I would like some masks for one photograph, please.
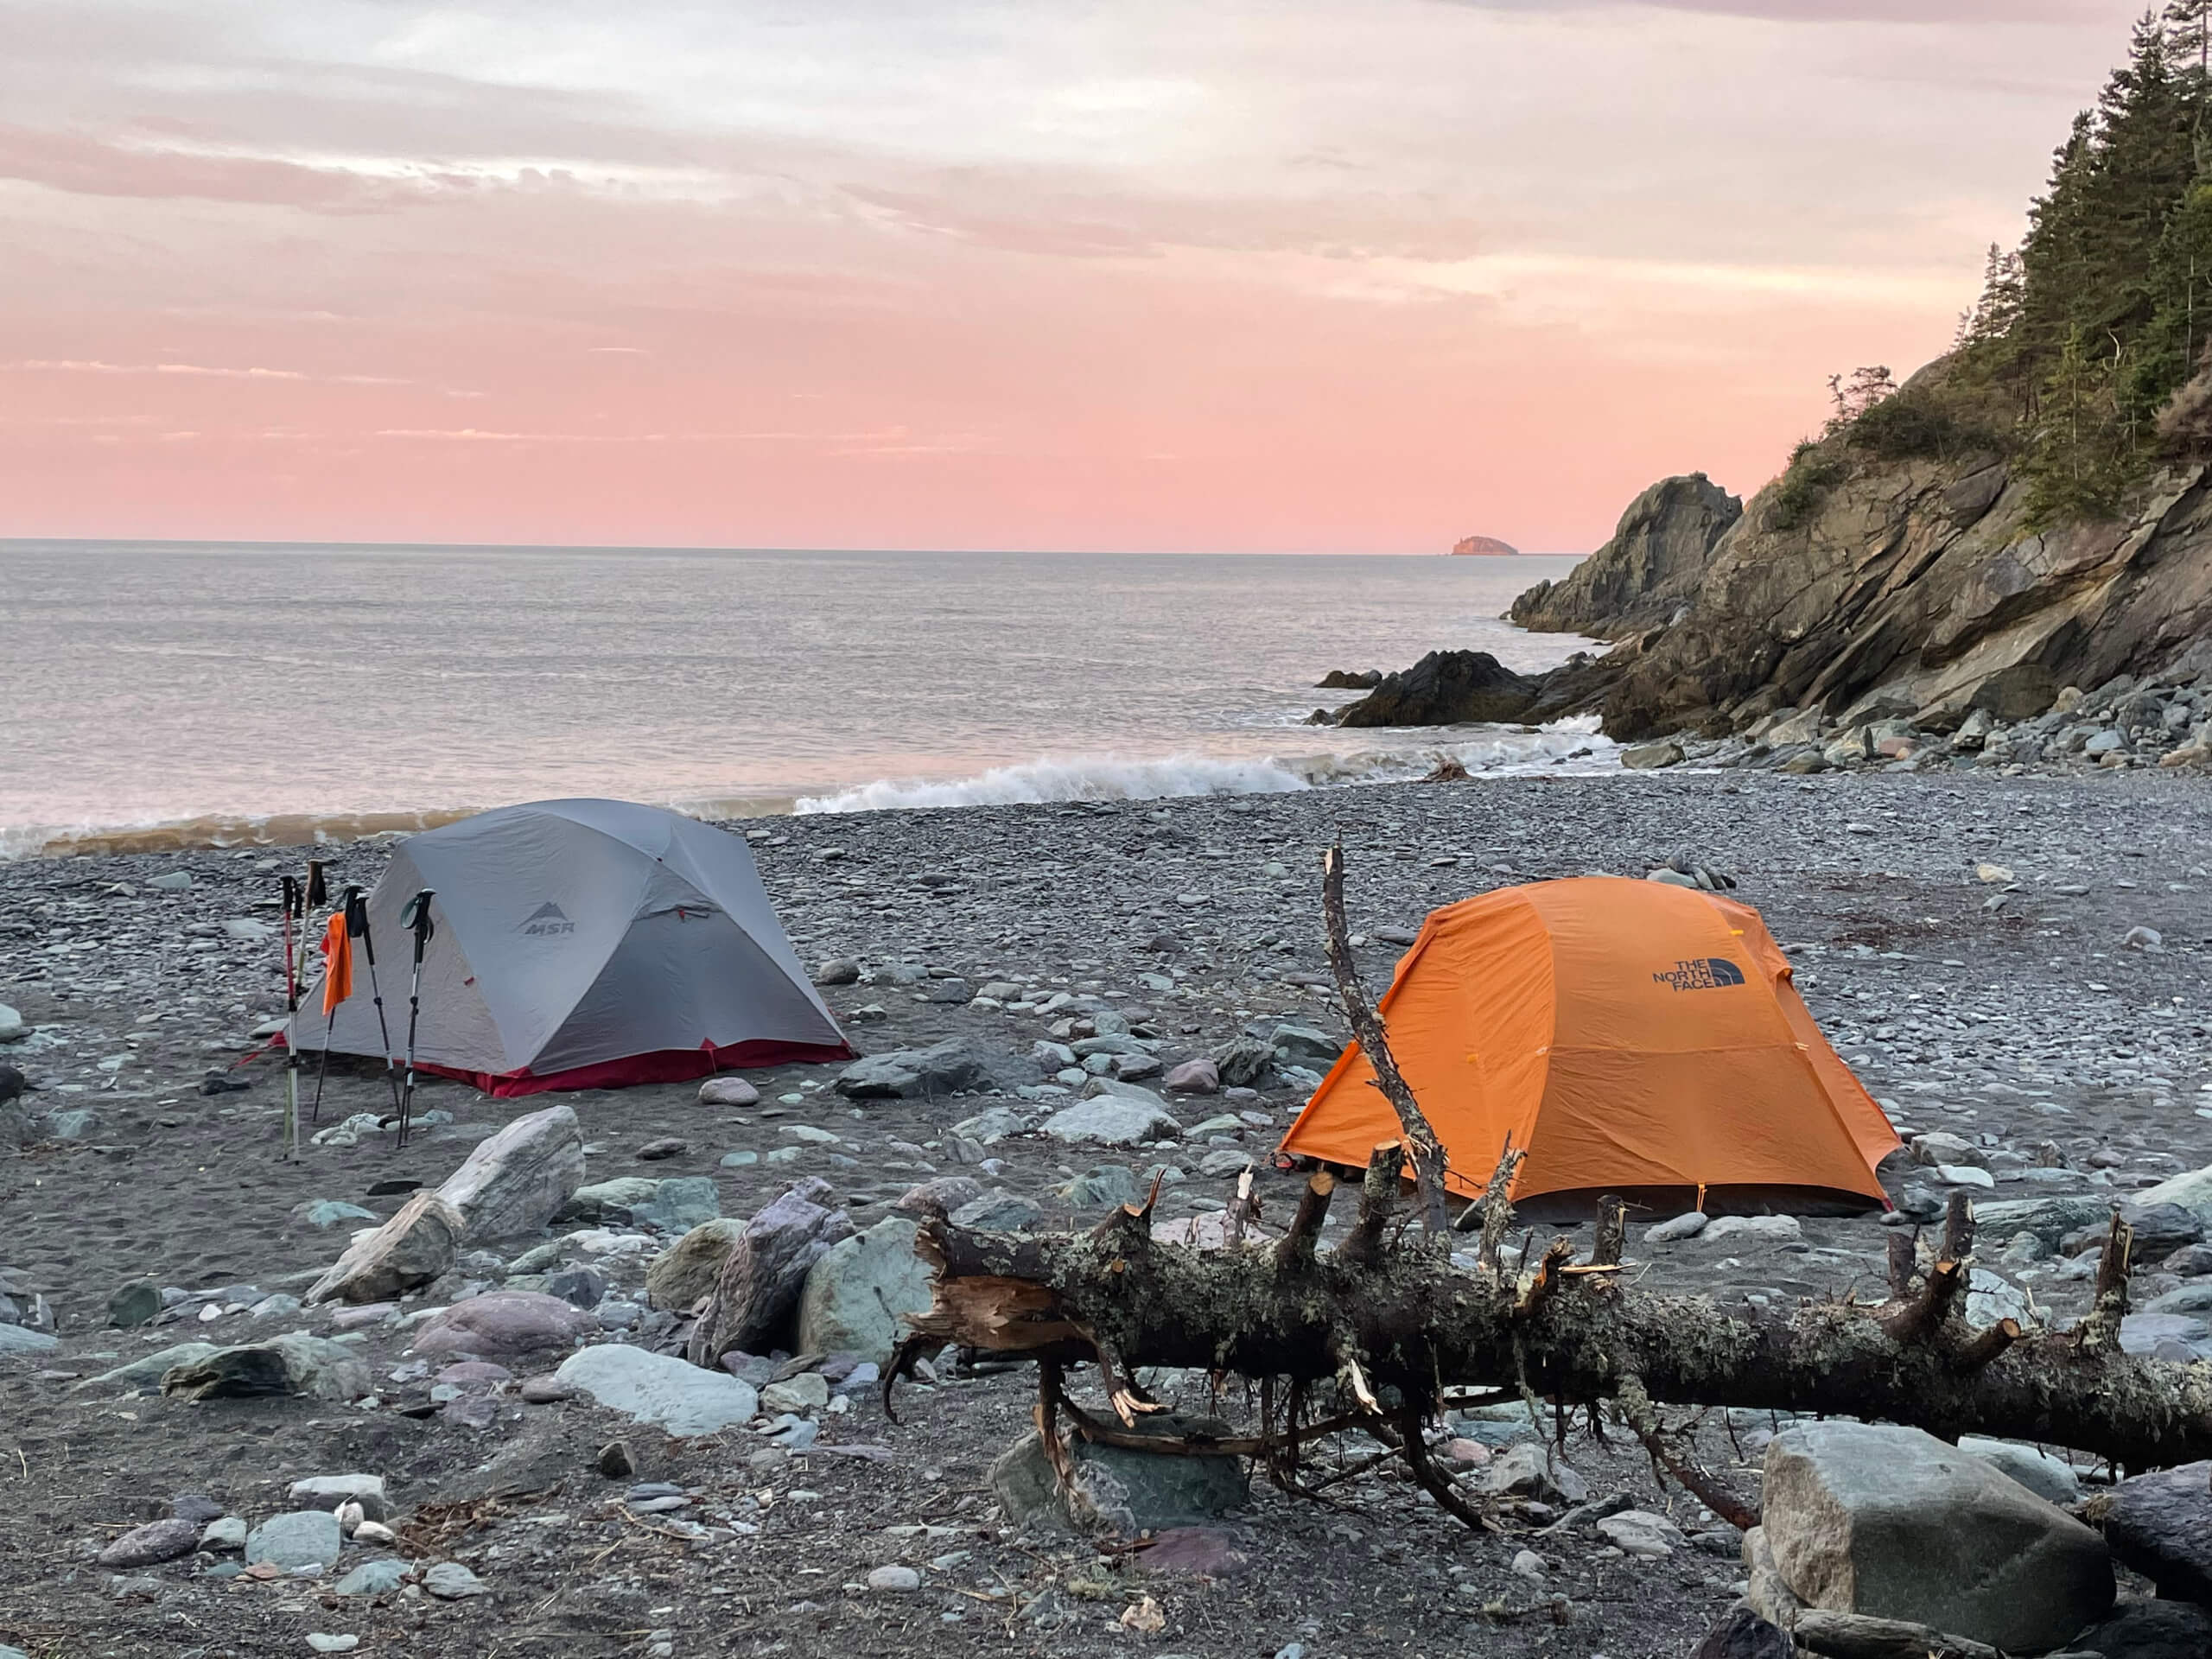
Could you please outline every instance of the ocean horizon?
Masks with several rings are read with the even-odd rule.
[[[1536,732],[1512,727],[1346,733],[1301,722],[1357,695],[1314,689],[1330,669],[1403,668],[1433,648],[1479,648],[1520,671],[1547,669],[1593,641],[1518,631],[1499,616],[1522,588],[1573,568],[1574,557],[754,550],[14,539],[0,543],[0,579],[20,601],[16,720],[1,741],[0,855],[298,842],[416,828],[513,800],[604,793],[718,817],[970,804],[1264,792],[1420,774],[1447,753],[1473,772],[1611,766],[1613,748],[1586,719]]]

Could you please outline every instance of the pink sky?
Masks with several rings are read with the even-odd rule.
[[[1556,0],[485,0],[445,6],[406,0],[0,0],[0,536],[1243,550],[1437,551],[1474,531],[1543,551],[1586,551],[1645,483],[1695,468],[1748,495],[1823,415],[1827,373],[1878,360],[1903,372],[1943,349],[1993,238],[2012,243],[2070,114],[2093,99],[2140,0],[1728,0],[1611,5]]]

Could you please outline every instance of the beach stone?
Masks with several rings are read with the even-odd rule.
[[[342,1224],[356,1223],[380,1224],[382,1218],[374,1211],[355,1204],[337,1200],[322,1199],[308,1201],[295,1206],[289,1215],[296,1224],[321,1231]]]
[[[812,982],[818,987],[843,987],[860,983],[862,971],[861,963],[852,957],[827,959],[817,964],[811,976]]]
[[[48,1138],[60,1141],[74,1141],[83,1139],[97,1123],[96,1114],[88,1108],[52,1111],[46,1119],[46,1134]]]
[[[310,1305],[334,1300],[361,1305],[387,1301],[435,1281],[452,1268],[468,1225],[461,1211],[437,1192],[420,1190],[375,1231],[355,1239],[331,1268],[308,1290],[302,1300]]]
[[[1219,1082],[1225,1087],[1257,1087],[1273,1073],[1275,1050],[1271,1043],[1249,1036],[1239,1037],[1212,1057]]]
[[[150,1281],[141,1280],[119,1287],[108,1299],[107,1310],[110,1326],[131,1329],[149,1323],[161,1313],[162,1305],[160,1287]]]
[[[1745,1603],[1761,1618],[1786,1629],[1791,1626],[1806,1605],[1786,1583],[1776,1563],[1763,1526],[1755,1526],[1745,1533],[1740,1548],[1746,1570]]]
[[[231,1516],[219,1516],[205,1522],[197,1547],[203,1552],[233,1554],[242,1552],[248,1535],[247,1524],[243,1518]]]
[[[734,1219],[718,1217],[693,1227],[650,1265],[645,1282],[649,1306],[678,1312],[690,1309],[712,1290],[746,1225]]]
[[[954,1135],[986,1146],[995,1145],[1011,1136],[1023,1132],[1027,1124],[1021,1116],[1007,1108],[994,1107],[957,1123],[953,1128]]]
[[[1698,1235],[1707,1243],[1719,1243],[1732,1237],[1746,1237],[1765,1243],[1780,1243],[1799,1240],[1802,1236],[1802,1228],[1796,1216],[1726,1216],[1712,1218]]]
[[[325,1510],[312,1510],[277,1515],[255,1527],[248,1535],[244,1553],[248,1567],[264,1561],[289,1572],[307,1568],[324,1570],[337,1561],[343,1549],[342,1532],[335,1514]]]
[[[160,1564],[194,1552],[199,1544],[202,1525],[196,1521],[172,1517],[132,1528],[109,1543],[96,1558],[99,1567],[116,1569],[127,1569]]]
[[[1655,1245],[1668,1243],[1698,1236],[1705,1231],[1709,1224],[1709,1218],[1704,1212],[1693,1211],[1656,1224],[1645,1230],[1646,1243]]]
[[[2157,1584],[2160,1595],[2212,1606],[2212,1462],[2200,1462],[2130,1478],[2114,1487],[2104,1520],[2105,1537],[2119,1560]]]
[[[310,1650],[318,1653],[342,1653],[353,1651],[359,1645],[360,1638],[358,1634],[310,1632],[306,1638]]]
[[[715,1284],[714,1306],[694,1328],[686,1351],[695,1365],[710,1365],[731,1349],[765,1353],[776,1347],[787,1334],[810,1269],[833,1245],[855,1235],[855,1225],[843,1208],[826,1205],[833,1192],[828,1182],[810,1177],[785,1192],[746,1222]]]
[[[1018,1231],[1043,1219],[1043,1208],[1029,1198],[997,1189],[974,1198],[952,1213],[950,1218],[956,1225],[998,1231]]]
[[[1916,1428],[1830,1421],[1791,1425],[1770,1441],[1765,1458],[1762,1527],[1788,1587],[1812,1607],[1917,1622],[2004,1649],[2038,1652],[2058,1646],[2110,1607],[2114,1592],[2109,1557],[2100,1535],[1981,1460]]]
[[[1042,1126],[1043,1134],[1064,1142],[1114,1146],[1129,1146],[1160,1139],[1179,1138],[1182,1128],[1162,1103],[1151,1103],[1111,1095],[1077,1103],[1052,1115]]]
[[[1206,1525],[1244,1506],[1249,1494],[1243,1460],[1228,1455],[1163,1456],[1092,1443],[1076,1436],[1068,1452],[1074,1476],[1069,1491],[1061,1492],[1038,1434],[1033,1430],[1025,1434],[990,1465],[988,1480],[1010,1523],[1018,1530],[1077,1531],[1096,1521],[1128,1537],[1143,1531]],[[1225,1423],[1162,1413],[1139,1416],[1137,1433],[1182,1435],[1196,1429],[1223,1436],[1231,1432]]]
[[[1237,1532],[1218,1527],[1169,1528],[1154,1535],[1153,1544],[1138,1556],[1135,1564],[1147,1576],[1174,1574],[1218,1581],[1244,1576],[1252,1567],[1251,1555]]]
[[[2212,1613],[2187,1601],[2161,1600],[2125,1603],[2106,1618],[2070,1639],[2069,1651],[2109,1659],[2202,1659],[2212,1651]]]
[[[1632,1508],[1598,1520],[1595,1527],[1599,1535],[1625,1554],[1643,1559],[1662,1559],[1687,1544],[1686,1537],[1675,1525],[1663,1516]]]
[[[912,1593],[921,1588],[921,1576],[916,1569],[904,1565],[892,1564],[877,1567],[869,1572],[866,1580],[868,1588],[873,1592],[892,1593]]]
[[[1621,751],[1620,759],[1622,766],[1632,770],[1660,769],[1681,764],[1686,758],[1686,753],[1680,742],[1670,740],[1629,747]]]
[[[1712,1628],[1692,1651],[1689,1659],[1796,1659],[1797,1649],[1790,1634],[1743,1605],[1732,1609]]]
[[[2032,1234],[2046,1250],[2056,1250],[2064,1237],[2087,1225],[2106,1226],[2112,1210],[2109,1201],[2100,1197],[2074,1196],[1975,1202],[1974,1210],[1978,1237],[2008,1239],[2023,1231]],[[2154,1198],[2155,1187],[2137,1194],[2137,1202],[2171,1201]],[[2208,1201],[2212,1203],[2212,1186],[2208,1186]]]
[[[207,1357],[220,1350],[219,1344],[195,1341],[172,1345],[93,1376],[77,1385],[81,1389],[100,1386],[134,1388],[155,1385],[173,1368]],[[0,1354],[5,1354],[5,1327],[0,1327]]]
[[[1274,1056],[1279,1061],[1322,1071],[1332,1066],[1344,1052],[1344,1041],[1315,1027],[1287,1023],[1276,1026],[1268,1039]]]
[[[798,1308],[798,1345],[803,1352],[855,1354],[880,1364],[890,1362],[904,1333],[900,1317],[925,1312],[931,1305],[931,1273],[913,1249],[918,1229],[915,1222],[892,1216],[865,1232],[835,1243],[808,1269]]]
[[[145,884],[150,889],[171,892],[186,890],[193,887],[193,877],[188,871],[174,870],[162,873],[148,879]]]
[[[662,1355],[620,1344],[607,1344],[582,1350],[564,1361],[554,1375],[559,1382],[586,1395],[603,1407],[623,1414],[639,1422],[658,1426],[672,1437],[690,1439],[747,1423],[758,1413],[759,1395],[752,1385],[719,1370],[707,1370],[671,1355]]]
[[[1173,1093],[1198,1096],[1210,1096],[1218,1093],[1222,1085],[1218,1066],[1213,1059],[1202,1058],[1183,1062],[1168,1071],[1163,1081],[1163,1088]]]
[[[600,1327],[595,1315],[558,1297],[539,1292],[500,1289],[468,1298],[431,1315],[418,1326],[410,1351],[418,1356],[508,1358],[570,1347]]]
[[[760,1409],[765,1414],[800,1413],[820,1410],[828,1405],[831,1390],[827,1379],[816,1371],[805,1371],[785,1380],[768,1384],[760,1390]]]
[[[734,1076],[723,1075],[709,1078],[702,1084],[697,1094],[701,1104],[725,1108],[745,1108],[758,1104],[760,1099],[758,1089],[746,1079]]]
[[[1078,1210],[1103,1209],[1138,1203],[1141,1194],[1135,1173],[1125,1166],[1100,1165],[1053,1189],[1056,1194]]]
[[[1962,1436],[1958,1443],[1959,1449],[1982,1459],[2048,1502],[2062,1507],[2081,1501],[2082,1492],[2079,1478],[2070,1464],[2031,1447],[1982,1437]]]
[[[2202,1224],[2212,1228],[2212,1166],[2181,1173],[2133,1193],[2133,1202],[2144,1206],[2173,1203],[2190,1211]],[[2099,1217],[2088,1217],[2078,1226]]]
[[[833,1086],[837,1093],[854,1099],[934,1096],[979,1091],[1000,1084],[1006,1064],[985,1054],[969,1039],[955,1037],[923,1050],[902,1050],[859,1059],[844,1069]]]
[[[445,1600],[459,1600],[493,1593],[492,1590],[470,1569],[457,1561],[441,1561],[431,1566],[423,1573],[422,1585],[424,1591],[432,1597]]]
[[[17,1009],[9,1005],[0,1003],[0,1044],[10,1044],[23,1040],[29,1035],[29,1025]]]
[[[2201,1358],[2212,1358],[2212,1324],[2204,1319],[2183,1315],[2142,1313],[2124,1316],[2120,1331],[2120,1345],[2123,1352],[2177,1360],[2184,1363]]]
[[[542,1288],[544,1294],[556,1297],[580,1309],[591,1310],[597,1308],[607,1296],[607,1281],[603,1274],[592,1267],[578,1264],[561,1268],[545,1275]]]
[[[474,1147],[461,1166],[437,1190],[437,1195],[461,1213],[471,1239],[491,1240],[537,1231],[547,1225],[582,1182],[585,1166],[582,1134],[574,1109],[564,1103],[520,1116]]]
[[[651,1226],[665,1232],[682,1233],[721,1217],[719,1190],[711,1176],[673,1177],[658,1181],[652,1196],[643,1203],[632,1205],[629,1214],[632,1224]]]
[[[652,1204],[662,1183],[658,1177],[629,1176],[576,1187],[554,1219],[563,1222],[580,1221],[622,1224],[631,1221],[634,1206]]]
[[[677,1137],[663,1137],[648,1141],[639,1147],[634,1154],[640,1161],[658,1161],[682,1155],[689,1150],[688,1142]]]
[[[334,1512],[346,1503],[359,1503],[365,1519],[385,1521],[390,1514],[385,1479],[381,1476],[359,1472],[335,1475],[308,1477],[291,1483],[289,1496],[301,1510],[321,1510]]]
[[[967,1176],[939,1176],[910,1187],[893,1204],[893,1210],[918,1216],[939,1209],[948,1213],[982,1195],[986,1189],[979,1179]]]
[[[353,1400],[371,1391],[371,1377],[366,1360],[354,1347],[297,1332],[257,1343],[219,1348],[173,1365],[160,1376],[163,1394],[191,1400],[290,1394],[331,1400]]]
[[[1491,1461],[1476,1480],[1477,1487],[1484,1495],[1495,1497],[1518,1497],[1569,1505],[1586,1502],[1591,1495],[1587,1480],[1563,1460],[1548,1457],[1545,1446],[1523,1442],[1509,1446]]]

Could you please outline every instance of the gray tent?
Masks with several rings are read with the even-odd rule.
[[[702,1077],[722,1068],[849,1058],[851,1051],[791,948],[743,840],[671,810],[609,800],[574,798],[500,808],[404,840],[366,902],[392,1052],[404,1054],[412,943],[402,914],[416,892],[432,888],[435,930],[423,962],[417,1065],[500,1096]],[[329,1020],[331,1048],[341,1053],[385,1056],[362,940],[354,939],[351,994]],[[308,1054],[325,1044],[320,988],[305,996],[288,1039]]]

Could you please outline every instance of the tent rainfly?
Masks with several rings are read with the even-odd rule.
[[[1755,910],[1715,894],[1652,882],[1598,876],[1495,890],[1430,915],[1380,1003],[1394,1056],[1447,1151],[1449,1187],[1470,1198],[1482,1192],[1508,1141],[1525,1153],[1511,1196],[1560,1212],[1581,1210],[1606,1192],[1669,1213],[1703,1202],[1709,1211],[1857,1209],[1887,1204],[1874,1169],[1900,1143],[1881,1109],[1823,1037],[1792,982],[1792,969]],[[1400,1128],[1357,1045],[1346,1050],[1281,1143],[1283,1152],[1358,1167]]]
[[[849,1058],[852,1052],[792,951],[743,840],[673,811],[610,799],[564,799],[499,808],[405,839],[365,902],[393,1045],[404,1045],[410,942],[401,912],[419,889],[432,889],[435,930],[423,958],[417,1052],[422,1067],[503,1096],[702,1077],[725,1068]],[[329,1046],[344,1054],[385,1056],[361,939],[353,939],[353,989],[329,1021]],[[326,1028],[319,996],[306,997],[287,1037],[302,1052],[321,1048]]]

